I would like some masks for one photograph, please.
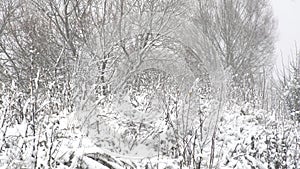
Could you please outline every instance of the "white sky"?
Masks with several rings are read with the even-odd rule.
[[[282,60],[287,64],[290,59],[291,56],[296,54],[295,53],[296,49],[295,45],[297,44],[298,51],[300,51],[300,0],[272,0],[272,3],[275,17],[276,17],[278,24],[277,31],[278,37],[276,45],[277,64],[278,68],[282,68]]]

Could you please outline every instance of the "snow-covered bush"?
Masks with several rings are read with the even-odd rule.
[[[9,86],[5,86],[2,93],[0,110],[1,126],[1,157],[6,160],[1,161],[1,165],[6,165],[7,168],[33,168],[40,167],[45,168],[54,167],[57,165],[55,155],[60,147],[61,138],[67,137],[67,134],[71,127],[76,127],[71,125],[66,118],[72,113],[71,90],[67,83],[61,82],[54,82],[49,84],[48,87],[43,90],[46,94],[40,94],[38,86],[32,88],[31,94],[28,94],[19,89],[14,82]]]
[[[180,84],[171,76],[162,71],[155,69],[147,69],[133,77],[128,82],[123,93],[119,96],[114,98],[109,106],[105,106],[98,112],[98,120],[94,123],[95,128],[102,129],[94,134],[96,137],[96,144],[100,146],[105,147],[112,151],[133,154],[146,154],[151,156],[159,154],[175,158],[183,157],[185,165],[191,164],[196,157],[196,151],[200,152],[202,148],[211,139],[207,139],[211,134],[214,123],[210,116],[216,113],[216,101],[210,99],[210,89],[203,85],[200,79],[197,79],[192,87],[189,91],[185,91],[180,88]]]
[[[243,169],[248,168],[270,169],[283,168],[296,168],[300,165],[297,159],[299,156],[298,148],[299,140],[298,132],[299,134],[299,127],[295,126],[291,120],[280,121],[276,119],[274,113],[271,113],[264,110],[259,110],[249,107],[250,103],[242,107],[239,106],[229,107],[220,119],[220,120],[217,138],[217,152],[221,152],[218,156],[219,160],[218,166],[221,168],[239,168]]]
[[[286,102],[288,109],[290,113],[290,116],[294,119],[300,121],[300,76],[298,76],[295,74],[294,76],[287,85],[286,88],[285,96],[286,98]]]
[[[147,145],[148,147],[148,151],[153,153],[157,143],[158,143],[158,133],[161,132],[165,125],[165,116],[162,106],[161,100],[164,95],[165,90],[170,87],[174,83],[173,79],[164,72],[154,69],[146,69],[129,79],[123,91],[113,96],[109,103],[101,106],[101,109],[97,115],[97,121],[93,124],[97,129],[102,128],[94,134],[102,137],[97,139],[97,144],[105,147],[113,151],[118,151],[126,153],[134,152],[140,148],[140,144]]]

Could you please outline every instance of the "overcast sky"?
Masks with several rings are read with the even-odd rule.
[[[300,0],[272,0],[273,10],[274,8],[274,14],[277,19],[278,25],[277,33],[278,35],[278,40],[276,46],[276,52],[277,56],[279,56],[277,60],[277,67],[281,67],[281,56],[282,54],[283,60],[287,63],[289,58],[292,54],[292,52],[295,53],[295,43],[297,43],[298,49],[299,52],[300,48]]]

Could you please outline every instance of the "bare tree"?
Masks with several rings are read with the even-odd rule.
[[[6,51],[6,47],[5,40],[6,42],[5,36],[10,32],[7,28],[11,22],[15,22],[18,17],[17,13],[20,8],[20,2],[18,1],[13,1],[9,0],[7,1],[1,1],[0,4],[0,40],[0,54],[1,52],[0,59],[0,81],[5,82],[10,81],[14,78],[11,77],[14,75],[18,76],[18,72],[16,70],[16,66],[13,59]]]
[[[93,10],[90,16],[91,18],[90,26],[93,28],[90,37],[87,41],[84,51],[89,54],[91,66],[95,81],[97,94],[104,96],[117,93],[133,75],[143,70],[149,64],[150,60],[156,59],[165,52],[164,48],[166,48],[165,44],[169,42],[169,36],[173,34],[179,24],[176,19],[182,12],[182,1],[178,0],[154,1],[150,1],[146,0],[140,1],[131,0],[127,1],[107,1],[94,1]],[[98,99],[95,103],[95,108],[102,101]],[[90,113],[93,114],[94,110],[93,108]]]
[[[197,38],[195,44],[193,44],[199,54],[209,65],[214,65],[215,60],[220,60],[224,68],[231,71],[234,83],[244,86],[253,87],[255,82],[255,75],[260,74],[265,67],[271,66],[272,56],[274,49],[274,30],[275,26],[271,8],[268,0],[241,0],[243,1],[225,0],[200,0],[194,3],[196,3],[197,8],[192,21],[194,27],[192,33],[193,37]]]

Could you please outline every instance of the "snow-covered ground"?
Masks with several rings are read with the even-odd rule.
[[[50,157],[51,161],[55,161],[55,168],[65,169],[78,168],[86,168],[90,169],[103,168],[113,168],[117,169],[126,168],[162,168],[175,169],[180,167],[191,168],[196,168],[199,162],[202,168],[243,169],[248,169],[256,168],[260,169],[275,168],[279,165],[285,164],[290,168],[299,166],[299,127],[298,123],[287,120],[283,122],[275,118],[275,113],[271,113],[264,110],[251,108],[250,104],[246,104],[242,106],[235,105],[227,106],[221,113],[217,125],[217,129],[215,135],[205,130],[210,130],[208,126],[204,126],[203,129],[206,139],[200,140],[198,138],[194,140],[196,133],[188,135],[191,142],[179,146],[187,146],[179,151],[187,150],[185,154],[182,151],[180,156],[172,156],[159,152],[159,148],[153,146],[161,146],[160,149],[167,149],[165,142],[171,138],[166,138],[169,128],[160,128],[160,143],[153,143],[158,140],[149,138],[144,142],[140,142],[131,149],[122,148],[118,151],[110,149],[115,146],[105,145],[99,145],[99,140],[95,139],[102,136],[95,133],[88,137],[84,135],[77,129],[68,129],[63,137],[56,140],[52,143],[55,148],[54,156]],[[26,128],[27,124],[23,123],[11,127],[7,126],[5,134],[2,127],[1,157],[0,160],[1,168],[16,168],[20,167],[31,168],[33,161],[30,150],[22,146],[27,142],[31,142],[32,137],[25,137]],[[46,167],[49,159],[45,158],[49,152],[50,143],[46,146],[39,145],[37,163],[41,166]],[[65,122],[57,127],[66,127]],[[185,161],[191,157],[196,161]],[[51,128],[48,128],[46,133],[50,133]],[[205,125],[212,125],[208,123]]]

